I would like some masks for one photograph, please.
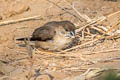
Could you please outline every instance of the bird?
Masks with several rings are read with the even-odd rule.
[[[34,44],[35,48],[39,48],[44,50],[53,51],[59,51],[63,50],[67,48],[72,44],[74,39],[75,39],[75,25],[70,21],[67,20],[63,21],[53,21],[45,23],[44,25],[35,29],[32,34],[30,38],[29,36],[29,40],[33,42],[34,42],[35,46]],[[26,39],[28,38],[26,37],[22,37],[24,38],[19,38],[15,40],[22,41]]]

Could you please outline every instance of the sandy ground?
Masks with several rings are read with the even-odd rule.
[[[110,40],[106,40],[103,42],[91,47],[77,49],[70,52],[68,56],[60,55],[55,55],[45,54],[35,53],[33,62],[34,62],[33,66],[31,69],[31,64],[28,57],[29,57],[26,49],[27,48],[18,46],[18,43],[20,44],[20,42],[18,42],[15,39],[21,37],[30,36],[35,28],[42,26],[45,23],[49,21],[58,20],[56,21],[63,20],[69,20],[80,27],[85,24],[84,20],[81,18],[79,18],[83,21],[81,21],[77,18],[67,13],[66,12],[50,2],[46,0],[0,0],[0,22],[10,20],[14,20],[33,16],[40,15],[41,15],[38,19],[34,20],[20,22],[6,25],[1,25],[0,28],[0,80],[29,80],[29,75],[32,75],[31,80],[62,80],[65,78],[82,74],[90,68],[119,68],[120,66],[119,55],[120,57],[120,39],[115,40],[117,41]],[[118,0],[117,2],[98,0],[50,0],[57,4],[61,7],[64,8],[77,16],[78,16],[72,9],[70,5],[73,2],[75,2],[75,7],[79,12],[87,15],[91,18],[96,18],[104,15],[105,16],[109,14],[120,10],[120,1]],[[105,49],[106,50],[110,50],[113,49],[113,51],[111,52],[104,52]],[[115,19],[111,19],[109,25],[111,25],[114,20]],[[30,70],[32,74],[29,74]],[[99,53],[94,53],[94,52],[98,52]],[[120,20],[120,16],[118,16],[119,18]],[[103,51],[103,52],[99,52],[99,51]],[[81,57],[85,59],[81,59],[81,58]],[[109,59],[113,59],[112,61]]]

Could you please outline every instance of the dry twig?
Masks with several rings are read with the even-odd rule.
[[[14,23],[23,22],[24,21],[35,20],[37,18],[43,19],[41,17],[41,15],[36,15],[38,16],[35,16],[24,18],[13,20],[4,21],[0,22],[0,25],[6,25]]]
[[[81,31],[90,25],[95,24],[95,23],[104,19],[106,19],[106,17],[102,16],[104,17],[100,17],[99,19],[94,20],[86,25],[78,29],[76,29],[76,33],[80,32]]]
[[[119,47],[118,49],[110,49],[101,51],[93,52],[92,51],[93,54],[96,53],[94,54],[99,53],[105,53],[109,52],[120,51]]]
[[[46,0],[49,2],[53,4],[62,10],[69,14],[73,16],[79,20],[82,21],[80,18],[80,17],[77,16],[72,13],[64,8],[63,8],[55,3],[49,0]]]
[[[91,22],[93,20],[91,19],[87,16],[88,15],[82,14],[75,8],[75,3],[73,3],[72,7],[75,12],[81,17],[88,22]]]

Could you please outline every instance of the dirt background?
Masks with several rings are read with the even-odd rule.
[[[45,54],[35,53],[33,62],[34,62],[33,66],[31,69],[31,64],[28,57],[29,57],[26,48],[17,45],[23,42],[18,42],[14,39],[21,37],[31,36],[31,35],[35,28],[42,26],[45,23],[49,21],[53,21],[68,20],[72,21],[76,26],[82,27],[86,22],[81,18],[79,19],[66,12],[47,0],[0,0],[0,22],[4,21],[15,20],[28,17],[40,15],[40,17],[36,19],[32,20],[15,23],[6,25],[1,25],[0,28],[0,80],[28,80],[29,76],[32,75],[31,80],[62,80],[68,77],[73,77],[82,74],[88,70],[90,68],[120,68],[120,39],[115,40],[117,41],[111,40],[106,40],[103,42],[91,47],[77,49],[70,52],[69,55],[55,55]],[[85,14],[91,18],[96,18],[104,15],[105,16],[109,14],[120,10],[120,1],[114,2],[115,1],[91,0],[50,0],[53,2],[68,11],[77,16],[78,16],[75,12],[71,7],[70,4],[74,3],[75,1],[75,8],[81,13]],[[111,52],[104,52],[105,49],[106,50],[110,50],[113,49],[113,51]],[[114,20],[111,19],[109,25],[111,25],[111,24]],[[29,74],[30,70],[32,74]],[[99,52],[99,51],[103,51],[103,52]],[[119,18],[120,20],[120,15]],[[94,53],[97,52],[99,53]],[[88,79],[91,80],[93,79]]]

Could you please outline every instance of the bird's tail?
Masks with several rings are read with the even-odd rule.
[[[19,41],[23,41],[28,39],[26,38],[19,38],[15,40]]]
[[[19,38],[15,40],[20,41],[26,41],[24,40],[31,41],[36,41],[36,39],[27,37],[23,37],[25,38]]]

